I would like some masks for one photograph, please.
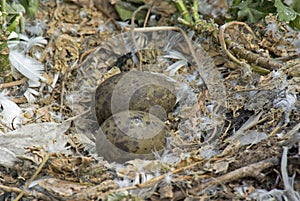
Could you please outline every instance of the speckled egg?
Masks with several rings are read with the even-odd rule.
[[[165,120],[166,114],[172,111],[176,103],[175,87],[175,83],[176,82],[164,75],[147,72],[136,72],[121,73],[113,76],[107,79],[102,83],[98,87],[95,94],[95,111],[99,125],[100,125],[113,114],[126,110],[133,110],[149,112],[162,120]]]
[[[112,147],[116,146],[115,147],[124,152],[132,154],[151,154],[154,150],[158,151],[163,149],[165,145],[166,141],[166,128],[164,123],[160,119],[149,113],[141,111],[122,111],[112,116],[105,121],[101,126],[102,132],[106,138],[111,143]],[[98,139],[97,146],[102,146]],[[106,151],[110,152],[110,148]],[[99,153],[99,155],[103,155],[103,153]]]

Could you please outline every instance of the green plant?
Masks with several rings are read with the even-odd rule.
[[[20,33],[24,32],[24,23],[25,19],[24,18],[23,13],[27,13],[30,17],[34,16],[37,10],[37,0],[28,0],[30,1],[23,0],[21,4],[13,2],[11,3],[7,3],[6,0],[1,0],[0,4],[1,8],[0,13],[0,67],[0,77],[2,82],[8,82],[12,81],[11,71],[11,67],[9,59],[9,50],[7,41],[10,34],[15,31],[15,32]]]
[[[230,7],[228,11],[230,15],[230,19],[235,20],[242,21],[246,21],[250,23],[254,23],[258,22],[266,17],[270,13],[277,15],[279,21],[288,22],[290,26],[299,30],[300,30],[300,14],[294,9],[299,9],[299,0],[294,0],[291,5],[287,5],[282,2],[282,0],[258,0],[260,1],[252,0],[232,0],[230,3]]]
[[[181,16],[178,19],[179,22],[183,24],[193,28],[195,31],[199,32],[206,31],[210,32],[214,35],[216,34],[217,26],[213,21],[207,21],[201,18],[198,11],[199,5],[202,3],[198,0],[192,0],[191,2],[187,1],[179,0],[172,0],[174,3]]]

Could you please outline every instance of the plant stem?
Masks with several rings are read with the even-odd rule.
[[[1,11],[2,13],[5,12],[6,8],[6,0],[1,0]]]
[[[7,15],[6,10],[6,0],[1,0],[1,10],[2,16],[0,16],[0,25],[2,26],[4,23]]]
[[[193,5],[192,10],[195,21],[196,26],[198,23],[200,23],[201,19],[200,21],[200,17],[198,13],[198,0],[194,0],[193,3]]]
[[[1,30],[0,31],[0,78],[2,78],[4,82],[11,82],[12,80],[11,69],[9,57],[9,50],[7,42],[7,39],[5,31]]]
[[[188,11],[183,1],[184,0],[173,0],[173,1],[175,4],[177,8],[181,14],[183,18],[184,21],[190,25],[192,25],[192,21]]]
[[[0,77],[2,82],[10,82],[12,81],[11,68],[9,57],[9,50],[7,42],[7,38],[8,34],[5,27],[2,26],[5,24],[7,14],[6,11],[6,0],[1,0],[1,10],[2,16],[0,16]]]

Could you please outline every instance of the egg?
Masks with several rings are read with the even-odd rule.
[[[107,79],[97,87],[95,94],[95,112],[99,126],[107,119],[114,114],[122,111],[129,110],[142,111],[149,112],[163,121],[166,119],[168,113],[172,111],[176,103],[175,82],[166,76],[159,74],[147,72],[134,71],[126,73],[121,73],[113,76]]]
[[[97,151],[99,155],[104,157],[106,160],[111,161],[123,162],[128,160],[137,158],[148,159],[154,159],[153,151],[162,151],[165,146],[166,142],[166,127],[163,121],[151,114],[143,111],[130,111],[123,111],[115,114],[108,118],[101,126],[96,136],[96,145]]]

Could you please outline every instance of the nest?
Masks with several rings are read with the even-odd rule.
[[[2,156],[0,162],[0,196],[6,199],[9,197],[26,200],[190,200],[196,199],[211,200],[261,200],[272,199],[299,200],[299,131],[300,127],[299,76],[300,63],[297,57],[297,33],[283,28],[281,32],[269,28],[271,24],[282,27],[287,25],[280,24],[270,15],[266,20],[266,25],[259,25],[252,27],[240,22],[233,22],[223,25],[220,30],[212,29],[205,33],[187,34],[179,28],[155,26],[150,28],[135,28],[119,33],[106,17],[93,6],[64,3],[57,7],[55,2],[50,1],[40,6],[47,11],[39,14],[37,24],[47,24],[47,28],[39,31],[48,39],[48,44],[40,54],[36,54],[41,49],[34,49],[29,53],[32,57],[39,55],[39,60],[45,65],[44,82],[38,87],[39,97],[35,99],[18,98],[17,94],[29,85],[25,79],[10,85],[0,85],[7,88],[7,96],[16,97],[9,102],[3,93],[0,97],[0,102],[3,107],[0,150]],[[162,153],[154,152],[155,160],[134,159],[124,163],[108,162],[96,153],[95,134],[99,128],[93,108],[94,95],[97,86],[106,79],[118,73],[133,70],[157,72],[176,81],[176,93],[178,105],[165,122],[169,129],[167,145]],[[18,118],[11,118],[7,109],[8,104]],[[28,25],[33,31],[37,27]],[[18,127],[21,121],[24,125]],[[23,111],[24,115],[18,115]]]

